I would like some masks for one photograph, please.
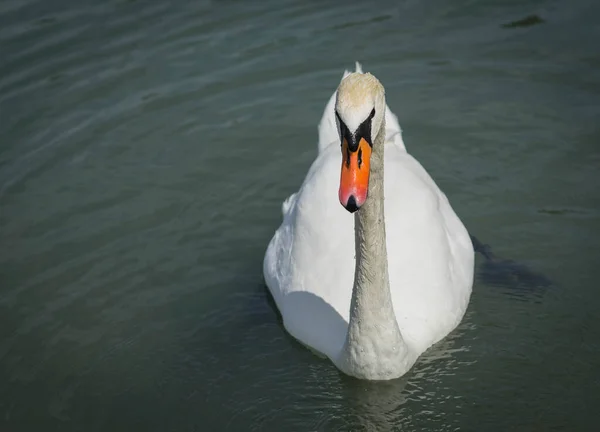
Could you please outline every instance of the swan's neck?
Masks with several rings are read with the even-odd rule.
[[[382,124],[374,143],[371,158],[371,168],[367,199],[363,206],[355,213],[355,241],[356,263],[347,337],[341,352],[340,361],[348,374],[367,379],[392,379],[406,372],[411,363],[408,352],[396,320],[391,297],[389,280],[384,211],[384,158],[385,124]]]

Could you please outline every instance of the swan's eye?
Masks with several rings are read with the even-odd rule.
[[[357,159],[358,167],[360,170],[362,163],[362,148],[359,147]]]
[[[335,111],[336,116],[338,120],[340,132],[340,145],[344,144],[343,143],[343,140],[346,139],[350,145],[353,141],[353,137],[348,128],[342,120],[337,111]]]
[[[339,128],[340,134],[340,147],[342,144],[342,140],[345,134],[344,131],[345,125],[338,113],[336,109],[335,111],[335,115],[338,121]]]
[[[357,143],[363,137],[372,148],[371,130],[372,124],[372,120],[375,114],[375,109],[373,108],[370,114],[367,119],[362,122],[355,133]]]

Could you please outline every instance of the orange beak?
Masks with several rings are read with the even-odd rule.
[[[342,153],[343,157],[341,171],[341,176],[339,192],[339,198],[340,202],[349,212],[353,213],[363,205],[367,198],[370,169],[370,165],[371,147],[365,139],[361,138],[359,142],[358,147],[354,152],[350,151],[346,138],[343,138],[342,147]]]

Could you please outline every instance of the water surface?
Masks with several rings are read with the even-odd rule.
[[[599,255],[600,75],[598,8],[597,1],[444,1],[330,4],[319,2],[176,2],[3,0],[0,7],[0,427],[5,431],[395,430],[595,430],[600,393]],[[385,84],[388,102],[399,118],[407,148],[434,177],[469,230],[503,259],[510,259],[552,282],[544,287],[477,258],[477,279],[467,315],[458,329],[425,354],[406,377],[387,383],[365,383],[341,375],[329,362],[316,357],[287,336],[265,290],[261,266],[266,245],[281,219],[280,202],[297,189],[316,154],[317,122],[342,73],[358,59]]]

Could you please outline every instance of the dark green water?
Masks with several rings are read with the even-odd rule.
[[[596,430],[600,397],[600,269],[600,196],[597,191],[600,174],[600,7],[597,1],[413,1],[373,4],[366,2],[189,2],[0,0],[0,431],[360,431],[364,430],[567,431]],[[265,248],[281,217],[280,203],[298,187],[317,152],[317,122],[342,73],[358,59],[386,85],[388,103],[399,117],[406,145],[444,190],[467,228],[503,258],[511,259],[552,281],[549,287],[515,277],[507,265],[489,268],[480,254],[470,308],[461,326],[446,340],[429,350],[406,377],[385,384],[365,383],[344,376],[288,337],[265,292],[261,267]]]

